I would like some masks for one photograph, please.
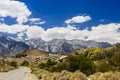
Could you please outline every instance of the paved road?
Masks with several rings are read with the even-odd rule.
[[[31,73],[30,74],[30,69],[26,67],[21,67],[18,69],[14,70],[4,73],[0,73],[0,80],[29,80]]]

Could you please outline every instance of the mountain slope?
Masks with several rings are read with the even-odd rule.
[[[69,53],[75,50],[79,50],[89,48],[105,48],[111,46],[109,43],[103,42],[90,41],[76,40],[71,40],[59,39],[55,39],[50,41],[46,41],[39,39],[32,39],[24,41],[25,42],[16,41],[12,39],[1,33],[0,34],[0,56],[9,56],[16,55],[16,54],[21,52],[25,50],[38,49],[43,51],[47,53],[54,54],[64,54]]]
[[[4,46],[0,43],[0,56],[6,56],[11,55],[8,53],[10,53],[9,49]]]
[[[73,51],[74,50],[79,50],[89,48],[105,48],[111,46],[109,43],[103,42],[90,41],[76,40],[71,40],[59,39],[55,39],[50,41],[46,41],[46,42],[40,39],[31,39],[33,40],[28,40],[24,42],[34,48],[42,50],[48,53],[58,53],[56,54],[60,53],[65,54]]]
[[[27,45],[23,42],[18,42],[12,39],[1,33],[0,34],[0,56],[2,56],[14,55],[19,52],[26,50],[29,50],[29,46]],[[7,54],[8,55],[6,55],[6,54]]]

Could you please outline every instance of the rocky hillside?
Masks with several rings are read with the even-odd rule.
[[[56,39],[49,41],[44,41],[40,39],[30,39],[32,40],[28,40],[24,42],[33,48],[39,49],[44,51],[48,53],[53,53],[57,54],[60,53],[65,54],[71,52],[75,50],[79,50],[89,48],[105,48],[111,46],[110,44],[106,42],[102,42],[90,41],[76,40],[70,40],[60,39]]]
[[[27,50],[17,54],[16,57],[19,58],[23,57],[36,58],[41,56],[42,57],[49,57],[47,56],[49,55],[44,52],[40,50],[36,49],[32,50]]]
[[[29,46],[23,42],[19,42],[12,39],[1,33],[0,34],[0,56],[10,56],[11,54],[11,56],[16,54],[25,50],[29,50]]]

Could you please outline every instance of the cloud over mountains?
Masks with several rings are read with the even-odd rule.
[[[72,19],[65,20],[65,24],[66,22],[67,26],[60,26],[62,27],[57,26],[50,28],[46,30],[41,26],[38,26],[38,24],[44,24],[45,22],[46,21],[42,21],[41,18],[30,18],[32,14],[32,13],[28,8],[26,4],[22,2],[14,0],[0,0],[0,32],[11,34],[15,34],[17,37],[15,38],[21,38],[21,40],[24,36],[26,40],[27,39],[40,38],[47,41],[53,39],[69,39],[67,40],[76,39],[89,40],[93,40],[103,42],[108,42],[113,44],[114,43],[120,42],[120,23],[113,23],[105,24],[101,24],[97,26],[93,26],[91,29],[91,30],[86,29],[82,30],[78,29],[74,26],[70,25],[73,23],[79,23],[81,24],[88,21],[92,19],[89,15],[76,16],[71,18]],[[8,17],[15,18],[17,22],[16,24],[9,25],[5,23],[4,22],[4,18]],[[22,24],[27,22],[29,21],[31,23],[29,24]],[[30,24],[33,24],[32,27]]]

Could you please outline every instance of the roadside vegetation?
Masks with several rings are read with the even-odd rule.
[[[22,60],[18,59],[18,60],[15,58],[9,58],[11,59],[5,58],[0,58],[0,72],[8,72],[8,71],[16,69],[20,67],[20,66],[29,67],[30,67],[30,62],[25,60]]]
[[[118,44],[113,47],[105,48],[107,49],[96,48],[92,48],[81,51],[77,51],[73,52],[72,53],[68,55],[68,57],[59,62],[60,61],[52,61],[50,58],[47,62],[41,63],[36,66],[32,67],[32,72],[38,76],[38,77],[43,79],[45,80],[50,79],[48,80],[61,80],[61,79],[55,77],[55,76],[62,75],[61,77],[64,78],[64,76],[65,75],[66,76],[64,80],[74,80],[74,79],[68,78],[71,76],[72,73],[72,76],[78,77],[80,75],[76,75],[76,72],[81,74],[84,75],[84,79],[80,78],[79,79],[75,79],[76,80],[86,80],[86,76],[91,78],[91,80],[107,80],[109,78],[110,78],[109,80],[118,80],[120,79],[119,75],[120,77],[120,44]],[[46,75],[47,79],[44,78],[44,73],[49,75]],[[63,74],[64,70],[66,72],[65,74],[63,75]],[[51,79],[50,78],[49,76],[52,76]],[[42,74],[41,72],[42,70]],[[68,75],[69,77],[67,77]],[[112,75],[114,76],[111,76]]]
[[[2,59],[1,57],[0,62],[0,72],[5,72],[18,68],[18,66],[17,62],[13,61],[9,61],[5,59]]]

